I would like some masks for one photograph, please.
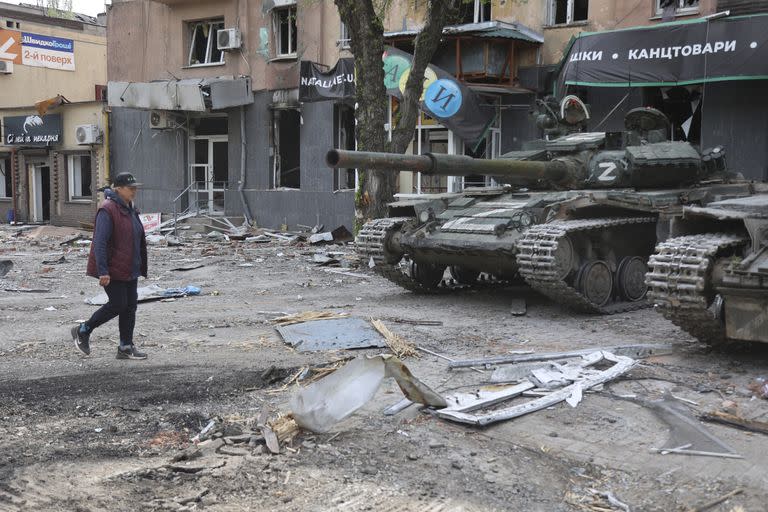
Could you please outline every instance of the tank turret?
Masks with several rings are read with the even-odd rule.
[[[469,156],[428,153],[423,155],[412,155],[334,150],[327,152],[326,161],[331,168],[357,168],[395,172],[410,171],[430,175],[457,176],[483,175],[492,177],[499,183],[521,186],[536,189],[605,189],[626,187],[657,188],[687,185],[719,175],[724,176],[726,171],[724,150],[720,147],[701,153],[688,142],[665,141],[670,126],[665,115],[650,107],[631,110],[626,117],[626,131],[615,133],[591,132],[577,132],[543,142],[540,149],[510,152],[497,159],[475,159]]]

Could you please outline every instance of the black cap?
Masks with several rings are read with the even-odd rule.
[[[131,173],[125,172],[117,174],[113,179],[112,184],[115,187],[137,187],[143,185],[137,182],[134,176]]]

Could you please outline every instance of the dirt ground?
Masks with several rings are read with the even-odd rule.
[[[70,234],[50,228],[32,237],[7,226],[0,230],[0,259],[11,259],[15,266],[0,284],[0,510],[98,511],[102,510],[439,511],[665,511],[694,510],[733,491],[742,491],[709,511],[765,511],[768,500],[768,453],[765,436],[711,423],[702,424],[743,459],[653,453],[671,437],[670,426],[640,402],[615,397],[628,394],[652,401],[671,391],[693,415],[727,409],[749,419],[768,421],[768,401],[753,397],[747,386],[755,378],[768,375],[768,352],[760,347],[724,354],[707,350],[651,309],[605,317],[573,314],[523,288],[460,291],[445,295],[419,296],[406,292],[360,268],[365,278],[332,274],[310,261],[317,248],[306,244],[195,241],[183,247],[152,246],[150,253],[150,280],[139,283],[173,287],[191,284],[202,288],[202,295],[139,305],[136,343],[150,355],[147,361],[116,361],[117,325],[113,321],[93,334],[91,357],[80,357],[69,336],[69,328],[95,311],[83,300],[100,292],[95,280],[84,277],[87,245],[60,245]],[[285,413],[296,384],[288,384],[301,368],[351,355],[376,354],[382,350],[301,353],[286,347],[270,320],[279,314],[305,311],[350,312],[353,316],[382,318],[391,330],[412,342],[454,359],[506,355],[512,350],[554,351],[638,343],[674,343],[674,353],[643,360],[625,376],[586,396],[576,408],[563,404],[482,429],[446,422],[413,406],[394,416],[383,416],[382,410],[403,398],[395,383],[387,381],[369,404],[324,434],[302,432],[278,455],[267,454],[262,446],[239,445],[205,449],[196,460],[175,461],[210,418],[220,418],[229,435],[245,432],[264,411]],[[414,375],[440,392],[474,386],[489,380],[490,371],[449,370],[444,360],[427,354],[404,360]],[[527,316],[510,315],[511,299],[521,296],[528,300]],[[409,325],[391,319],[440,321],[442,325]],[[204,267],[180,273],[170,269],[194,262]],[[6,290],[26,288],[47,290],[35,293]],[[331,248],[352,254],[351,245]],[[64,255],[65,262],[44,265]]]

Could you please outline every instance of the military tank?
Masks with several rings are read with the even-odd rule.
[[[564,135],[556,136],[565,119],[552,122],[552,115],[543,115],[539,123],[552,138],[531,143],[525,150],[511,152],[492,160],[441,154],[409,155],[330,150],[326,159],[329,167],[371,169],[393,172],[409,171],[449,176],[490,175],[499,186],[467,189],[462,193],[421,195],[390,203],[387,217],[365,223],[357,237],[357,251],[376,273],[413,292],[432,292],[447,288],[444,273],[448,267],[454,282],[466,287],[476,284],[481,274],[503,282],[520,276],[532,287],[561,304],[582,311],[608,314],[645,307],[647,261],[658,240],[666,239],[671,220],[681,215],[685,205],[704,206],[714,201],[752,195],[752,185],[727,171],[724,148],[718,147],[700,153],[692,144],[668,141],[669,123],[665,115],[655,109],[639,108],[627,113],[624,132],[581,132],[573,129],[573,118]]]
[[[713,202],[703,207],[685,207],[683,214],[674,224],[674,236],[660,243],[650,258],[646,281],[649,288],[649,297],[668,319],[703,342],[719,345],[735,341],[761,342],[768,343],[768,185],[758,185],[758,195]]]

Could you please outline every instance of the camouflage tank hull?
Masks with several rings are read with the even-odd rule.
[[[717,345],[740,341],[768,343],[768,190],[761,190],[761,194],[750,197],[714,202],[704,207],[688,207],[676,224],[674,236],[659,244],[649,262],[649,271],[646,278],[650,297],[664,316],[702,342]]]
[[[371,221],[362,228],[357,239],[357,249],[361,257],[375,272],[405,289],[418,293],[446,292],[452,289],[503,284],[521,278],[534,289],[563,306],[583,312],[609,314],[647,307],[646,294],[647,262],[658,240],[665,238],[674,219],[683,214],[682,195],[699,204],[726,197],[743,197],[753,193],[750,184],[716,184],[706,188],[640,192],[633,190],[511,193],[482,189],[459,195],[429,196],[391,204],[393,217]],[[452,279],[443,279],[447,267]]]

